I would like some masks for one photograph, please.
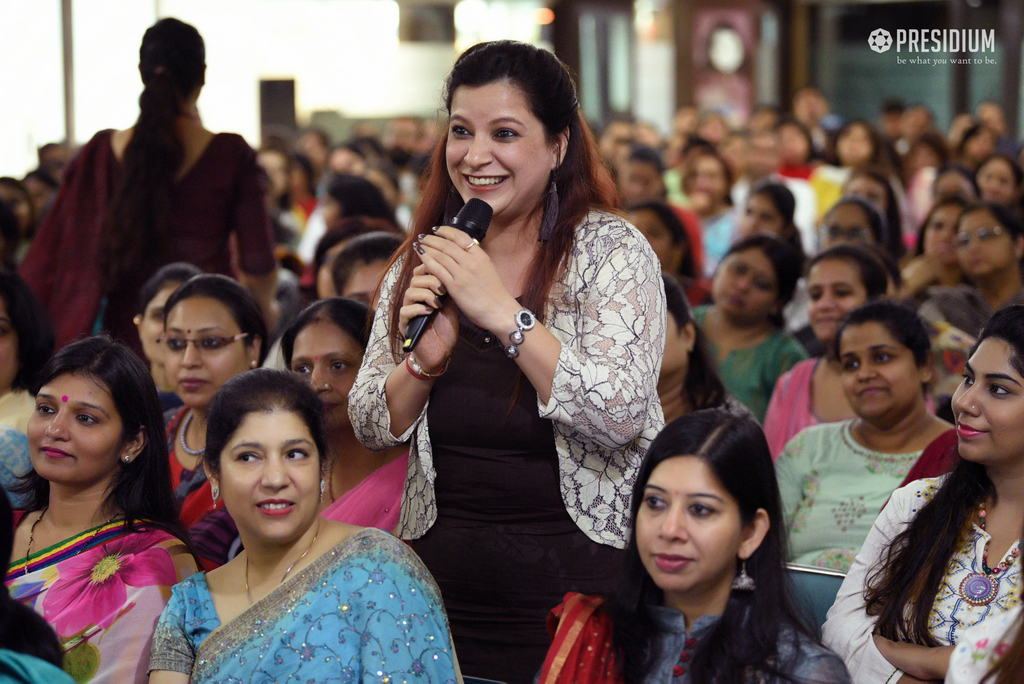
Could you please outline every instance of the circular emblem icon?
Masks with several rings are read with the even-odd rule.
[[[892,45],[892,36],[887,30],[879,28],[872,31],[868,39],[869,47],[874,51],[878,53],[883,53],[889,50]]]

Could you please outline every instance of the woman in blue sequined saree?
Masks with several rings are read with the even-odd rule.
[[[321,518],[318,514],[326,464],[320,400],[298,376],[282,371],[258,370],[236,376],[219,391],[209,410],[207,448],[204,458],[215,499],[221,499],[237,524],[244,551],[218,570],[198,574],[175,586],[154,638],[150,667],[152,683],[301,681],[382,682],[461,682],[440,594],[431,576],[415,554],[394,536],[373,528],[360,528]]]

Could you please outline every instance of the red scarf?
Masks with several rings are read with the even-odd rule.
[[[547,620],[548,631],[552,638],[552,644],[541,670],[539,684],[570,684],[574,682],[587,682],[591,684],[621,684],[622,680],[616,673],[616,664],[612,638],[613,626],[609,617],[598,607],[604,602],[603,598],[575,593],[566,593],[562,604],[551,610]]]

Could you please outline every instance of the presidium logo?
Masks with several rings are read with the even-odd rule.
[[[904,51],[916,53],[960,53],[995,52],[995,30],[973,29],[897,29],[895,43],[897,53]],[[869,47],[877,53],[884,53],[891,49],[894,43],[892,34],[885,29],[879,28],[872,31],[868,39]],[[980,59],[973,62],[981,63]],[[959,60],[951,59],[953,63]]]
[[[868,41],[870,48],[877,53],[883,53],[889,50],[892,45],[892,36],[886,29],[878,28],[873,31],[870,35]]]

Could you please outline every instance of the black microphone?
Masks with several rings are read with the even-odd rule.
[[[452,226],[462,231],[475,240],[482,241],[485,235],[492,217],[493,209],[485,202],[476,198],[471,198],[460,210],[451,222]],[[440,306],[428,314],[420,315],[411,319],[407,327],[403,349],[404,353],[411,353],[425,331],[439,311]],[[448,293],[438,296],[442,306],[447,299]]]

